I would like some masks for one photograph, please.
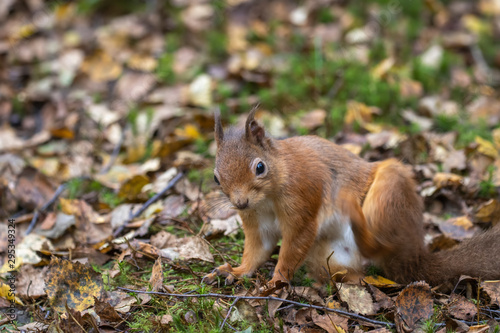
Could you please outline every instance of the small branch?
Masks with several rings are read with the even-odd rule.
[[[141,215],[149,206],[158,200],[165,195],[165,193],[169,190],[181,179],[185,172],[181,171],[170,181],[164,189],[151,198],[136,212],[132,214],[133,213],[130,214],[129,219],[125,221],[123,225],[118,228],[114,233],[113,235],[115,238],[124,230],[127,223]]]
[[[372,319],[356,314],[345,311],[329,308],[322,306],[318,306],[294,301],[271,296],[239,296],[219,294],[214,293],[200,294],[178,294],[137,290],[121,287],[116,288],[128,292],[149,294],[161,296],[176,297],[192,298],[211,297],[217,298],[240,299],[267,300],[267,301],[272,300],[279,301],[285,303],[292,304],[303,307],[311,308],[327,312],[331,312],[353,319],[361,320],[369,323],[377,325],[395,327],[395,324],[376,320]]]
[[[39,216],[39,213],[45,211],[53,204],[66,188],[66,184],[61,184],[57,189],[52,198],[43,206],[42,206],[40,210],[35,211],[34,215],[25,233],[25,235],[29,235],[31,233],[35,226]]]
[[[229,308],[227,313],[220,327],[220,329],[221,331],[224,327],[230,315],[232,310],[235,305],[240,299],[238,296],[233,302]]]

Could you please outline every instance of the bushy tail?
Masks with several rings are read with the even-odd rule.
[[[423,204],[415,189],[411,171],[396,160],[387,160],[379,164],[362,207],[358,199],[348,191],[339,194],[338,203],[341,210],[350,217],[355,240],[362,255],[373,260],[381,267],[388,278],[403,283],[424,280],[432,285],[436,285],[449,281],[457,280],[462,274],[485,279],[500,279],[500,225],[463,242],[452,249],[431,253],[424,244],[424,234],[422,222]]]
[[[483,232],[469,239],[450,249],[428,254],[428,258],[427,263],[423,262],[422,267],[423,278],[431,284],[435,285],[450,281],[456,281],[462,275],[468,275],[474,277],[478,277],[484,280],[500,279],[500,224],[491,229]]]

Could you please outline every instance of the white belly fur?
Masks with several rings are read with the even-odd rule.
[[[334,212],[322,220],[320,214],[320,226],[317,238],[327,240],[329,243],[329,253],[334,252],[330,260],[337,264],[349,268],[360,269],[362,264],[362,259],[355,241],[350,221],[348,217]]]
[[[264,250],[271,251],[277,244],[278,239],[281,237],[281,232],[279,227],[279,223],[273,210],[272,202],[268,201],[261,206],[258,213],[259,225],[259,230],[262,243]]]

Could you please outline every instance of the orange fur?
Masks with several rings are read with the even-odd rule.
[[[295,137],[283,140],[272,139],[254,119],[255,109],[248,116],[244,129],[230,128],[224,132],[219,117],[216,113],[216,131],[217,151],[215,173],[223,192],[238,211],[242,219],[245,236],[244,251],[240,267],[233,268],[226,263],[205,278],[211,283],[217,274],[227,276],[229,283],[238,277],[251,275],[270,255],[280,237],[282,242],[277,264],[270,284],[274,285],[281,281],[289,281],[297,269],[305,262],[316,280],[322,283],[331,279],[332,275],[343,269],[348,269],[347,278],[356,279],[362,271],[362,256],[373,260],[380,265],[388,277],[403,282],[424,279],[435,285],[469,271],[462,262],[468,261],[461,256],[478,257],[466,254],[466,250],[472,250],[482,256],[492,257],[487,253],[500,253],[500,245],[495,240],[500,238],[500,227],[493,229],[489,236],[482,235],[475,241],[470,241],[454,250],[435,254],[430,254],[424,245],[422,219],[423,204],[415,189],[415,184],[410,168],[393,159],[374,163],[367,162],[330,141],[314,136]],[[472,274],[488,278],[500,278],[500,259],[494,258],[488,262],[492,268],[482,269],[478,264]],[[261,162],[265,167],[264,172],[259,173],[256,167]],[[448,264],[446,260],[456,257],[460,262]],[[458,269],[443,268],[443,266],[458,265]]]

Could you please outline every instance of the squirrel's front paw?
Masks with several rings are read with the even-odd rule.
[[[234,283],[234,281],[239,277],[235,275],[232,267],[229,263],[225,263],[225,264],[220,266],[212,271],[212,272],[208,274],[203,277],[202,282],[203,282],[210,285],[215,283],[217,281],[217,277],[226,277],[225,282],[226,285],[230,285]]]

